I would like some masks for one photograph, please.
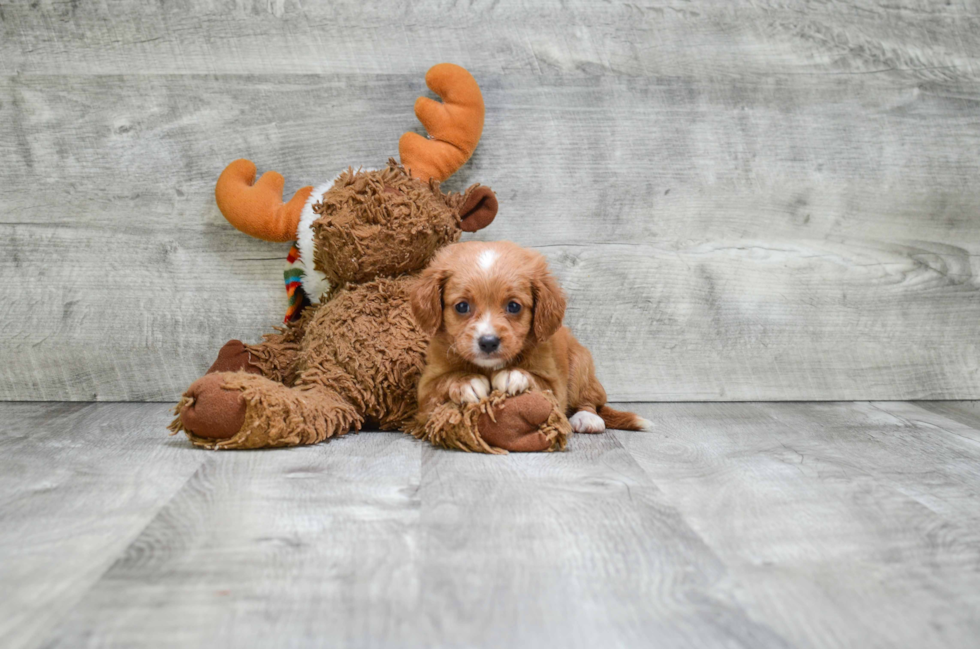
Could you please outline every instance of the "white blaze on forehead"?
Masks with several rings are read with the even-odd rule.
[[[492,267],[499,256],[498,252],[492,249],[486,249],[480,253],[478,260],[478,264],[481,269],[488,272]]]

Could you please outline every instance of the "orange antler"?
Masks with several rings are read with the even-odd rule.
[[[283,177],[278,172],[270,171],[265,173],[253,184],[257,168],[250,160],[240,159],[229,164],[219,177],[215,189],[215,198],[221,212],[234,227],[251,236],[268,241],[285,242],[295,239],[302,209],[313,188],[303,186],[288,203],[282,203]]]
[[[477,146],[482,132],[484,120],[484,102],[478,85],[470,73],[463,68],[453,64],[443,63],[431,67],[425,77],[427,86],[442,99],[443,103],[423,97],[417,98],[414,112],[429,134],[430,140],[411,132],[405,133],[398,142],[401,161],[413,176],[425,182],[432,178],[442,181],[446,180],[468,160]]]

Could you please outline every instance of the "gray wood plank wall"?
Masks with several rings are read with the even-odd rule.
[[[487,183],[501,196],[501,214],[482,237],[514,240],[547,253],[571,297],[567,321],[593,352],[611,397],[618,400],[869,399],[980,398],[980,38],[980,3],[865,0],[850,2],[452,2],[202,2],[150,3],[123,0],[102,3],[0,2],[0,399],[171,400],[204,370],[227,338],[256,339],[280,320],[284,307],[280,267],[288,246],[252,241],[226,224],[213,204],[212,183],[227,161],[244,156],[287,176],[287,190],[328,179],[346,164],[378,165],[394,153],[400,132],[419,128],[410,109],[430,65],[447,59],[470,68],[483,87],[489,113],[482,145],[451,186]]]

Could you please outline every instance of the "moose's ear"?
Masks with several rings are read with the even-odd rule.
[[[498,203],[494,192],[487,186],[476,185],[467,190],[462,204],[459,210],[462,231],[475,232],[488,226],[494,219],[498,210]]]

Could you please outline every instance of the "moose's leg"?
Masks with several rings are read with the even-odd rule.
[[[567,419],[560,409],[556,399],[549,393],[532,391],[508,397],[499,392],[492,393],[489,398],[475,404],[459,405],[449,402],[441,405],[411,431],[413,435],[441,447],[488,453],[553,451],[564,449],[571,429]]]
[[[248,345],[239,340],[229,340],[219,351],[217,358],[206,373],[245,371],[254,374],[259,374],[276,381],[290,385],[293,381],[297,358],[305,332],[306,326],[313,312],[313,308],[307,308],[298,319],[291,322],[274,333],[265,334],[261,343]]]
[[[251,356],[246,345],[239,340],[230,340],[219,350],[217,358],[205,374],[210,374],[218,372],[232,372],[243,371],[254,374],[263,374],[262,370],[258,363]]]
[[[515,452],[535,452],[561,450],[565,448],[567,438],[571,432],[570,424],[553,398],[547,398],[551,393],[527,392],[504,399],[486,412],[481,413],[477,421],[477,430],[480,436],[492,446]]]
[[[289,340],[286,334],[265,334],[262,343],[248,345],[237,339],[230,340],[219,350],[217,358],[205,374],[244,371],[253,374],[262,375],[279,382],[290,384],[299,346],[298,342]]]
[[[241,371],[208,374],[194,382],[185,393],[176,409],[177,416],[169,427],[174,433],[184,431],[193,444],[207,448],[246,449],[314,444],[360,427],[363,418],[351,404],[330,388],[319,385],[308,385],[291,388],[262,376]]]

